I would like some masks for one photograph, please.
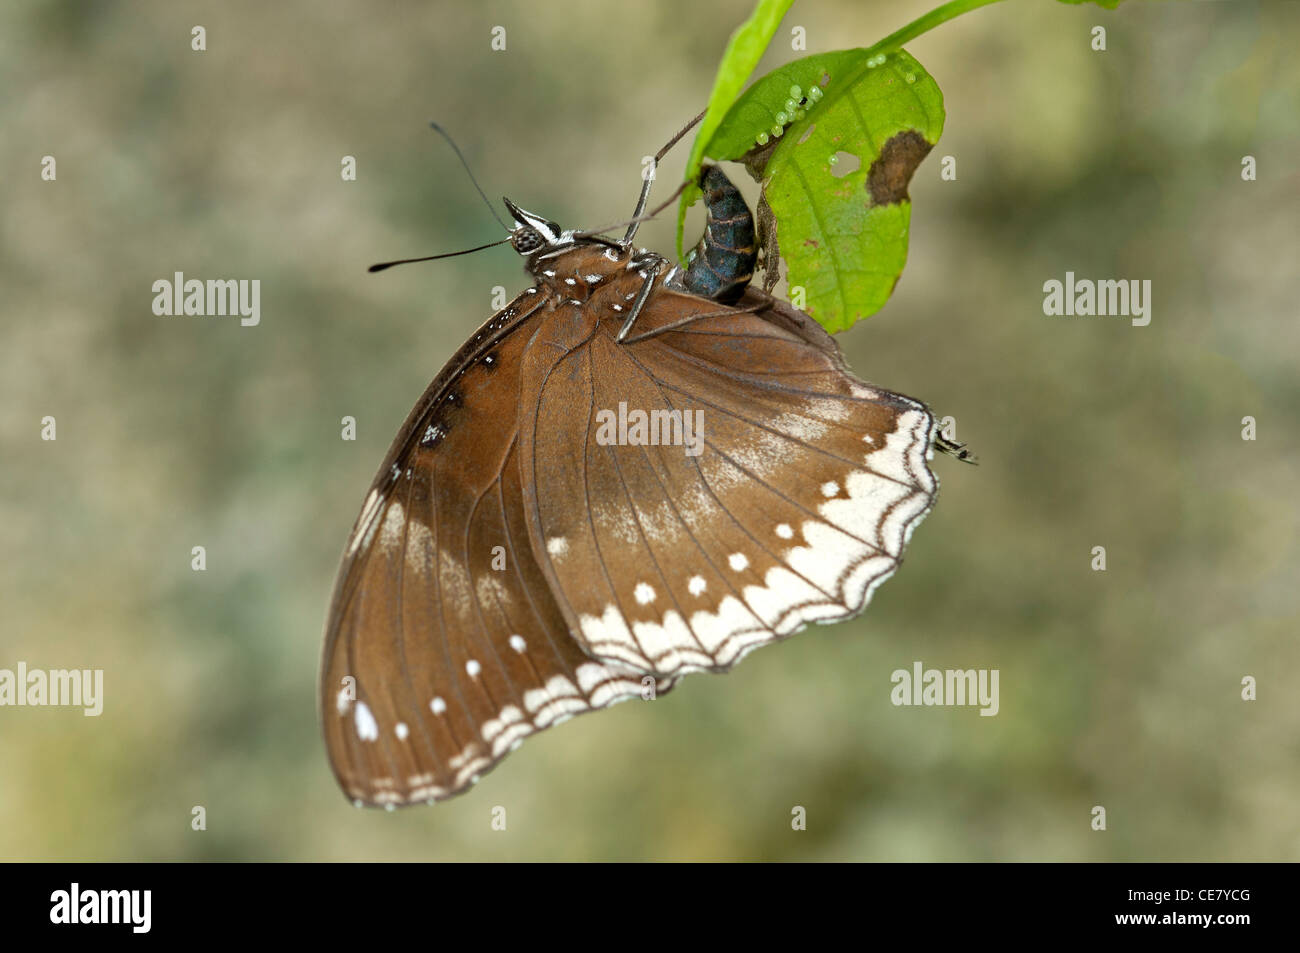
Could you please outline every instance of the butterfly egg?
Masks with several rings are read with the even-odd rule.
[[[789,115],[793,115],[797,108],[799,103],[798,99],[790,98],[786,100],[784,107],[784,112]]]
[[[789,93],[791,100],[800,101],[803,97],[803,93],[800,86],[796,85],[792,85],[790,88]]]
[[[808,90],[808,98],[811,103],[815,103],[821,99],[823,95],[822,89],[818,86],[814,85]]]
[[[915,74],[910,72],[905,75],[905,80],[908,84],[912,84],[915,82],[916,78]]]
[[[789,122],[790,116],[784,111],[778,111],[775,116],[776,123],[781,126],[783,126]]]
[[[770,130],[773,137],[780,137],[783,133],[784,129],[781,125],[775,125]]]
[[[806,110],[801,108],[797,109],[794,115],[796,120],[802,120],[806,115]]]
[[[756,140],[757,144],[761,146],[767,144],[770,140],[769,134],[765,131],[758,133]]]

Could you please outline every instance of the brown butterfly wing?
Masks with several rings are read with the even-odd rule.
[[[752,289],[737,307],[763,307],[761,314],[725,313],[713,301],[658,289],[635,325],[633,344],[615,341],[620,315],[581,314],[546,321],[524,361],[520,442],[527,518],[536,554],[575,636],[595,657],[668,676],[694,670],[726,670],[755,647],[789,635],[811,622],[831,622],[861,612],[875,587],[897,568],[905,544],[934,501],[938,483],[927,465],[934,420],[922,403],[864,384],[846,370],[836,343],[809,317]],[[701,412],[703,449],[693,457],[680,445],[638,446],[601,443],[600,412],[616,410],[621,402],[630,410]]]
[[[463,791],[525,737],[573,715],[643,693],[645,675],[591,660],[573,639],[531,550],[523,508],[515,415],[521,363],[544,295],[525,293],[486,323],[431,385],[398,434],[353,529],[336,586],[327,628],[320,686],[325,738],[333,769],[344,792],[358,803],[391,806],[442,799]],[[655,692],[667,691],[670,682],[659,680]]]

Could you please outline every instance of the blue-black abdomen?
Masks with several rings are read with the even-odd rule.
[[[688,256],[688,268],[681,278],[682,286],[689,292],[725,303],[733,302],[742,296],[752,276],[756,259],[756,247],[753,217],[742,195],[717,166],[707,166],[702,173],[700,182],[706,207],[706,227],[700,242]]]

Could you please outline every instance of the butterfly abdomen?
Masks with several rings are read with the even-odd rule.
[[[682,285],[688,292],[724,303],[732,303],[742,296],[752,275],[756,259],[756,247],[753,217],[741,193],[717,166],[708,166],[701,176],[700,185],[703,190],[706,210],[706,227],[700,242],[688,256],[688,268],[682,278]]]

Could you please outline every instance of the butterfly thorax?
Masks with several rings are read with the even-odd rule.
[[[651,276],[664,267],[659,259],[648,261],[644,252],[629,246],[613,247],[601,244],[580,244],[567,249],[544,251],[529,257],[526,266],[535,279],[540,292],[549,293],[556,299],[555,304],[590,304],[601,313],[611,311],[615,314],[623,313]]]

